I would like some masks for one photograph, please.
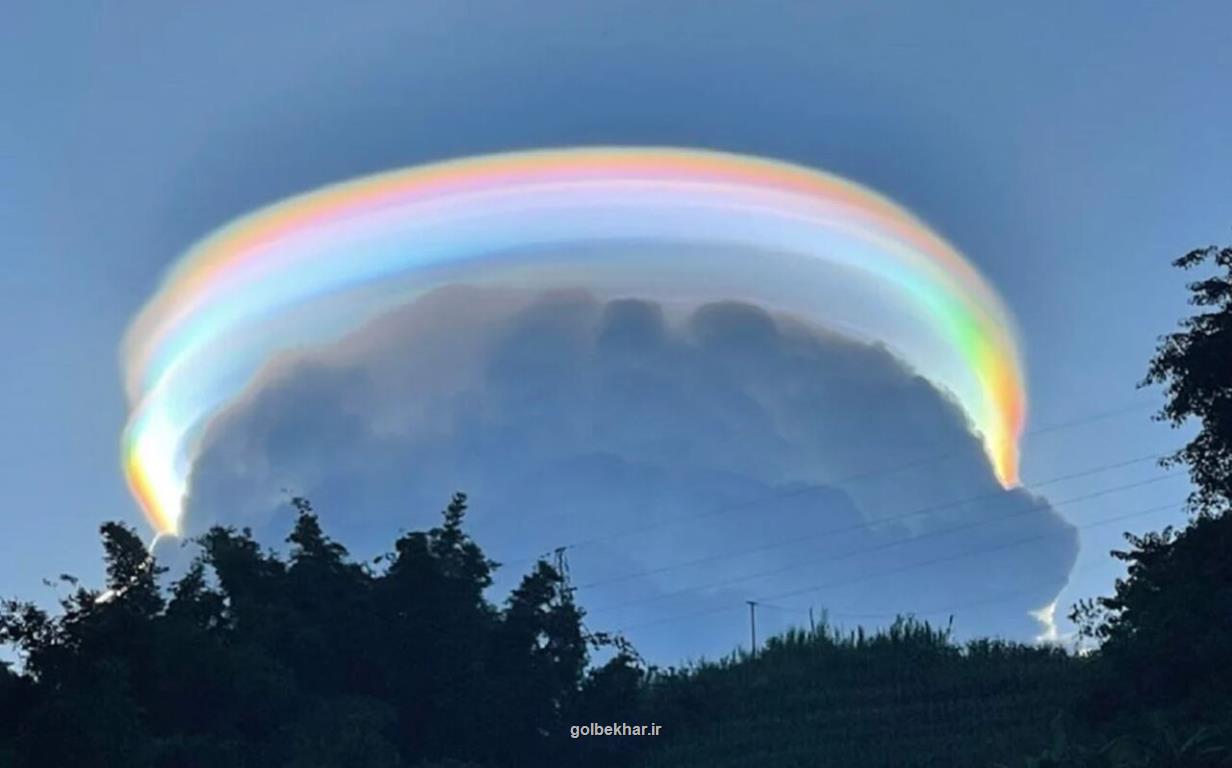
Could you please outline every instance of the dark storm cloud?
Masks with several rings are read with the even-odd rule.
[[[1042,629],[1027,613],[1049,603],[1064,584],[1077,552],[1077,534],[1043,499],[1001,489],[959,406],[880,347],[847,339],[746,304],[720,303],[679,309],[636,300],[601,300],[581,291],[541,295],[457,287],[436,292],[334,346],[282,361],[210,430],[192,478],[188,520],[194,528],[213,522],[249,525],[273,543],[286,531],[289,514],[279,488],[312,495],[328,526],[358,554],[374,554],[401,528],[426,525],[455,488],[471,493],[475,535],[497,560],[518,560],[568,543],[575,582],[596,628],[632,627],[634,641],[661,659],[687,651],[714,655],[743,638],[743,600],[784,595],[772,603],[799,612],[765,616],[767,628],[804,620],[809,605],[843,616],[959,608],[959,630],[1032,638]]]

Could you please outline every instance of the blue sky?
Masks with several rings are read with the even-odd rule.
[[[1184,277],[1167,264],[1191,247],[1232,240],[1227,184],[1232,165],[1231,55],[1223,37],[1232,15],[1226,4],[1056,3],[1030,9],[985,3],[914,4],[543,2],[504,5],[457,2],[347,5],[319,3],[107,4],[19,4],[0,31],[0,288],[3,431],[0,435],[0,595],[46,596],[39,580],[66,571],[89,575],[97,569],[96,523],[108,518],[140,522],[118,470],[117,440],[125,415],[116,359],[123,328],[182,248],[215,226],[264,202],[347,176],[433,159],[513,148],[584,144],[677,144],[774,156],[830,170],[880,190],[920,214],[968,255],[1001,291],[1019,321],[1027,356],[1032,430],[1129,404],[1156,402],[1156,393],[1134,391],[1155,342],[1185,311]],[[1182,437],[1148,421],[1146,409],[1027,438],[1022,473],[1027,484],[1172,448]],[[1116,571],[1104,554],[1120,540],[1114,526],[1084,531],[1075,579],[1061,603],[1105,590]],[[1058,510],[1078,523],[1182,498],[1185,485],[1172,481]],[[1047,487],[1057,500],[1148,477],[1150,467],[1139,465]],[[1177,512],[1127,522],[1138,530],[1184,519]]]

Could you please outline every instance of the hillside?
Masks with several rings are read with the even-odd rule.
[[[653,684],[649,704],[653,716],[671,727],[640,765],[680,768],[760,765],[772,768],[795,766],[984,766],[1018,759],[1048,746],[1051,723],[1072,705],[1083,675],[1084,661],[1059,650],[983,641],[960,647],[949,642],[946,632],[904,619],[885,632],[840,634],[836,631],[794,632],[771,640],[757,657],[738,657],[667,675]]]

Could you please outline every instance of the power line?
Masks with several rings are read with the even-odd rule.
[[[766,596],[758,600],[759,604],[807,593],[833,589],[875,579],[890,574],[905,572],[934,565],[1004,550],[1057,536],[1057,531],[1017,540],[1000,546],[967,551],[959,554],[922,561],[891,569],[865,574],[854,578],[797,589]],[[729,604],[685,614],[679,614],[621,627],[617,632],[627,632],[631,630],[668,623],[684,619],[706,616],[738,608],[741,604]],[[1170,509],[1182,509],[1183,505],[1171,503],[1094,521],[1075,528],[1085,530]]]
[[[901,610],[892,612],[860,613],[826,611],[826,616],[848,619],[868,619],[872,620],[911,616],[927,616],[951,614],[963,609],[999,603],[1009,598],[1027,594],[1038,590],[1038,585],[1013,590],[1003,591],[992,597],[952,604],[945,607],[925,611],[915,610]],[[1083,567],[1070,571],[1069,578],[1092,570],[1104,563],[1090,563]],[[1162,509],[1182,509],[1184,504],[1165,505]],[[803,609],[793,609],[782,606],[782,610],[803,613]],[[764,602],[759,605],[770,605]]]
[[[760,601],[748,601],[760,607],[769,608],[786,613],[797,614],[809,614],[808,610],[782,606],[772,603]]]
[[[827,479],[813,481],[801,487],[781,490],[752,499],[724,504],[700,512],[679,516],[634,528],[591,536],[563,545],[567,549],[574,549],[637,535],[656,529],[721,515],[815,492],[819,486],[839,486],[862,480],[886,476],[937,462],[962,454],[963,447],[946,452],[920,457],[894,466],[862,471]],[[1023,432],[1023,438],[1075,428],[1129,413],[1141,411],[1153,406],[1146,403],[1132,403]],[[504,565],[518,565],[542,559],[558,547],[537,555],[503,561]],[[948,441],[934,441],[933,445],[944,445]],[[1152,458],[1163,458],[1164,453]]]
[[[873,546],[849,551],[835,557],[829,556],[801,561],[708,584],[680,589],[592,609],[591,613],[617,610],[686,594],[753,581],[816,564],[843,561],[859,555],[882,551],[928,539],[1002,522],[1046,509],[1055,508],[1077,503],[1123,491],[1185,476],[1178,472],[1169,472],[1159,476],[1138,482],[1117,485],[1057,502],[1031,505],[1017,510],[1007,515],[985,518],[970,523],[929,532],[908,538],[901,538]]]
[[[759,553],[829,536],[871,528],[920,516],[925,516],[938,512],[990,499],[1000,498],[1006,492],[1005,488],[991,492],[911,510],[897,514],[812,534],[736,551],[710,555],[686,561],[594,581],[579,585],[577,589],[587,589],[635,579],[715,561]],[[1027,490],[1032,491],[1057,483],[1089,476],[1161,458],[1164,454],[1151,454],[1048,479],[1034,484]]]
[[[1020,539],[996,547],[984,548],[954,555],[936,558],[888,571],[887,573],[906,571],[937,564],[1004,550],[1057,536],[1057,531]],[[1174,503],[1158,505],[1134,512],[1105,518],[1075,527],[1080,530],[1084,530],[1171,509],[1180,509],[1182,505]],[[766,599],[780,599],[823,589],[831,589],[834,585],[823,585],[825,586],[792,590],[775,594]],[[848,583],[856,583],[865,578],[853,579]]]

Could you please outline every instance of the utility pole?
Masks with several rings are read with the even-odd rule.
[[[809,614],[810,628],[811,634],[816,635],[816,624],[815,624],[813,608],[811,605],[809,608]]]
[[[553,550],[556,570],[567,587],[569,579],[569,568],[566,554],[568,547],[562,546]]]
[[[751,655],[756,657],[757,651],[756,624],[755,615],[756,601],[748,600],[750,601],[746,601],[749,606],[750,612],[750,624],[751,646]]]
[[[571,596],[574,590],[571,584],[570,573],[566,552],[569,547],[559,547],[554,550],[555,567],[560,580],[556,598],[559,603],[564,604],[566,596]]]

